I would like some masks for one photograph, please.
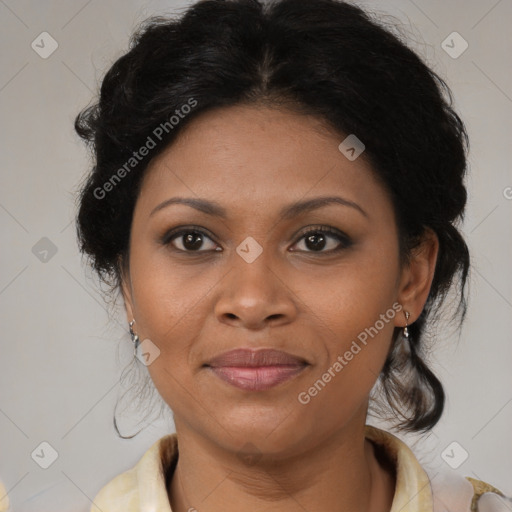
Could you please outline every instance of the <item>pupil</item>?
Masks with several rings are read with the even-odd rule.
[[[194,234],[188,234],[185,236],[184,243],[184,247],[189,250],[194,250],[199,249],[202,243],[202,239],[200,234],[196,233],[192,233]]]
[[[317,249],[315,250],[323,249],[325,246],[325,238],[323,234],[315,233],[317,234],[312,234],[308,236],[307,237],[305,241],[308,248],[309,249]],[[321,240],[320,244],[316,243],[315,244],[315,239],[321,239]]]

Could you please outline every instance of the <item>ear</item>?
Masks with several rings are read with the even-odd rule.
[[[133,297],[131,282],[128,264],[125,264],[121,256],[120,256],[118,261],[121,274],[121,291],[123,298],[126,313],[127,317],[127,321],[129,324],[134,317]]]
[[[434,275],[439,247],[439,241],[435,232],[431,228],[426,228],[422,237],[421,243],[412,250],[409,263],[403,269],[401,275],[398,294],[398,301],[403,307],[403,311],[407,311],[411,314],[407,323],[411,325],[420,315],[426,302],[430,290]],[[405,326],[405,316],[403,317],[403,323],[400,327]],[[399,314],[398,318],[402,318]]]

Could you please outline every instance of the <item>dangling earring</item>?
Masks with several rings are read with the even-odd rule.
[[[410,314],[410,313],[406,311],[404,312],[406,319],[406,325],[403,330],[403,335],[405,338],[409,338],[408,324],[407,322],[409,318]]]
[[[137,353],[137,349],[139,345],[139,339],[138,335],[134,332],[133,328],[134,322],[135,324],[135,319],[133,319],[129,324],[131,339],[134,345],[134,355],[135,357]]]
[[[410,355],[411,350],[410,343],[410,338],[408,328],[408,324],[407,322],[410,316],[410,312],[404,311],[406,319],[406,325],[403,329],[402,334],[399,351],[401,355],[403,365],[407,361]]]

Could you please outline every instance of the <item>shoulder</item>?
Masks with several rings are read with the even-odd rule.
[[[512,497],[507,497],[500,490],[488,483],[481,480],[474,479],[471,477],[464,477],[473,485],[474,493],[471,510],[481,512],[506,512],[512,509]]]
[[[453,471],[447,470],[432,470],[427,470],[429,477],[433,503],[433,512],[510,512],[512,509],[512,498],[506,495],[500,490],[494,486],[484,481],[467,476],[463,476]]]
[[[9,497],[5,488],[1,480],[0,483],[0,512],[8,512],[11,510],[10,506]]]
[[[396,486],[392,511],[401,510],[407,504],[410,510],[425,512],[512,512],[512,498],[487,482],[469,477],[464,477],[453,471],[428,468],[421,465],[413,452],[403,440],[387,431],[367,425],[366,430],[366,437],[378,444],[395,469],[396,477]]]
[[[167,470],[177,461],[177,442],[176,433],[162,437],[147,450],[134,467],[116,476],[99,491],[93,501],[90,512],[133,512],[141,510],[156,510],[163,512],[171,512],[168,498],[166,478]]]
[[[105,485],[98,493],[94,499],[91,507],[90,512],[116,512],[119,510],[132,511],[139,510],[138,496],[136,484],[136,478],[132,469],[118,475]]]

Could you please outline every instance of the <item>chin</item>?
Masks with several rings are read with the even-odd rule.
[[[265,406],[255,404],[240,406],[222,414],[222,424],[226,426],[226,430],[220,429],[219,433],[225,440],[219,444],[229,443],[231,450],[237,451],[247,444],[253,445],[262,452],[274,455],[285,455],[288,449],[303,442],[305,433],[303,429],[298,429],[297,424],[307,428],[308,421],[303,418],[297,418],[294,410],[279,405]]]

